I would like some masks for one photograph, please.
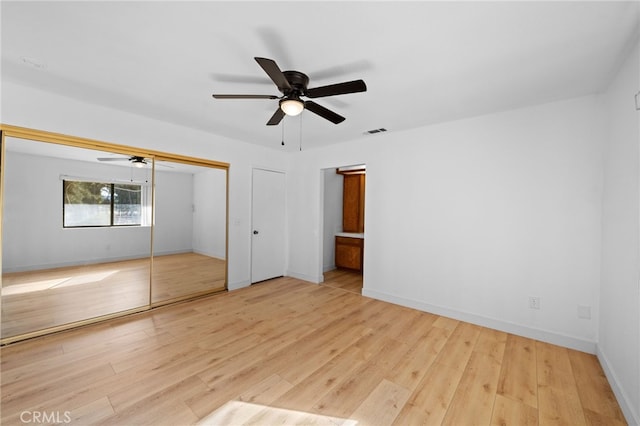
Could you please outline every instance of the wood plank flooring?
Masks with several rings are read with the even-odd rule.
[[[595,356],[363,297],[359,293],[341,288],[339,282],[358,281],[356,275],[337,272],[320,286],[289,278],[280,278],[235,291],[190,301],[1,348],[1,424],[16,425],[36,413],[65,420],[67,415],[72,424],[126,425],[251,424],[411,425],[420,424],[473,425],[624,425],[625,420]]]
[[[335,288],[339,288],[348,291],[360,294],[362,293],[363,283],[363,278],[362,273],[344,269],[333,269],[335,270],[328,271],[324,273],[324,280],[323,285]]]
[[[224,291],[226,261],[195,253],[183,253],[154,257],[152,277],[149,258],[65,267],[25,272],[5,273],[2,277],[2,318],[1,337],[5,338],[128,310],[149,305],[149,287],[152,282],[152,302],[158,302],[205,291]]]

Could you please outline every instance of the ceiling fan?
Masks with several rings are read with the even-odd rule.
[[[101,157],[96,160],[103,162],[124,161],[129,161],[133,166],[138,168],[142,168],[151,162],[151,159],[139,156],[131,156],[127,157]],[[159,166],[169,168],[174,168],[173,166],[156,161],[156,166]]]
[[[285,115],[296,116],[306,109],[336,124],[340,123],[346,119],[344,117],[310,100],[302,100],[301,97],[316,98],[353,93],[362,92],[367,90],[365,82],[361,80],[357,80],[312,88],[308,88],[309,79],[307,75],[298,71],[281,71],[274,60],[260,57],[254,58],[276,85],[282,96],[268,95],[224,94],[212,94],[213,98],[218,99],[279,99],[279,107],[267,123],[267,125],[278,125]]]
[[[132,156],[128,157],[101,157],[96,159],[101,162],[124,161],[128,161],[134,166],[140,168],[144,167],[149,162],[144,157],[138,156]]]
[[[140,168],[144,167],[151,162],[151,159],[140,156],[130,156],[128,157],[101,157],[97,158],[98,161],[103,162],[125,161],[129,161],[134,167]],[[173,166],[156,161],[155,165],[168,168],[174,168]]]

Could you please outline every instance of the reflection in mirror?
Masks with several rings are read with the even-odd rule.
[[[188,297],[226,289],[226,173],[226,169],[221,169],[182,163],[157,160],[155,164],[155,214],[153,236],[153,256],[152,303],[159,304]]]
[[[5,137],[2,259],[2,338],[30,333],[149,305],[151,222],[151,168],[147,161],[136,165],[129,155],[120,155],[77,147]]]

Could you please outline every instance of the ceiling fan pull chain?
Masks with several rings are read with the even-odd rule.
[[[300,128],[299,145],[299,150],[302,151],[302,128],[303,116],[304,115],[300,114]]]
[[[285,120],[282,120],[282,128],[281,126],[282,132],[282,140],[281,145],[283,146],[285,145],[284,138],[284,124]]]

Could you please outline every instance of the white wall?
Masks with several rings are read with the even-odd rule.
[[[192,174],[186,173],[163,172],[156,169],[155,184],[155,214],[153,244],[154,242],[154,256],[189,252],[193,251],[193,212],[194,178]]]
[[[266,149],[238,141],[220,137],[199,131],[105,107],[101,107],[3,80],[1,101],[2,123],[77,136],[189,156],[215,160],[230,163],[229,186],[229,221],[228,284],[229,290],[250,285],[251,199],[251,169],[255,166],[281,170],[287,170],[289,155],[274,149]]]
[[[85,162],[30,155],[9,151],[5,151],[5,184],[3,220],[3,272],[10,272],[142,257],[150,255],[150,227],[95,228],[63,228],[62,183],[61,174],[79,177],[89,177],[126,180],[130,172],[126,168],[107,165],[96,165]]]
[[[132,178],[132,168],[19,153],[10,149],[6,151],[5,168],[5,192],[3,254],[3,272],[11,272],[136,258],[150,256],[150,227],[94,228],[63,229],[62,224],[62,175],[106,181],[126,181]],[[222,169],[207,169],[197,174],[162,171],[159,167],[156,171],[156,216],[154,242],[154,255],[162,255],[194,251],[224,259],[225,255],[226,202],[225,173]],[[22,140],[9,138],[6,144],[20,144]]]
[[[594,352],[597,333],[601,230],[603,111],[597,97],[590,96],[413,130],[367,137],[350,143],[295,154],[291,167],[289,217],[297,218],[290,223],[290,272],[321,280],[321,245],[317,233],[321,219],[320,169],[339,164],[367,163],[365,286],[363,294],[570,346]],[[577,305],[592,306],[591,320],[577,318]],[[528,296],[541,297],[541,310],[528,309]]]
[[[343,176],[336,173],[336,168],[324,169],[323,184],[324,184],[323,195],[323,272],[335,269],[335,234],[342,231],[343,197]]]
[[[208,169],[194,174],[194,183],[193,234],[193,248],[195,252],[225,260],[226,226],[226,175],[223,169]]]
[[[604,169],[602,282],[600,292],[600,315],[598,355],[630,424],[640,424],[640,210],[639,206],[640,188],[640,112],[635,110],[634,95],[640,91],[640,46],[637,44],[604,96],[607,108],[608,120],[604,161]]]

